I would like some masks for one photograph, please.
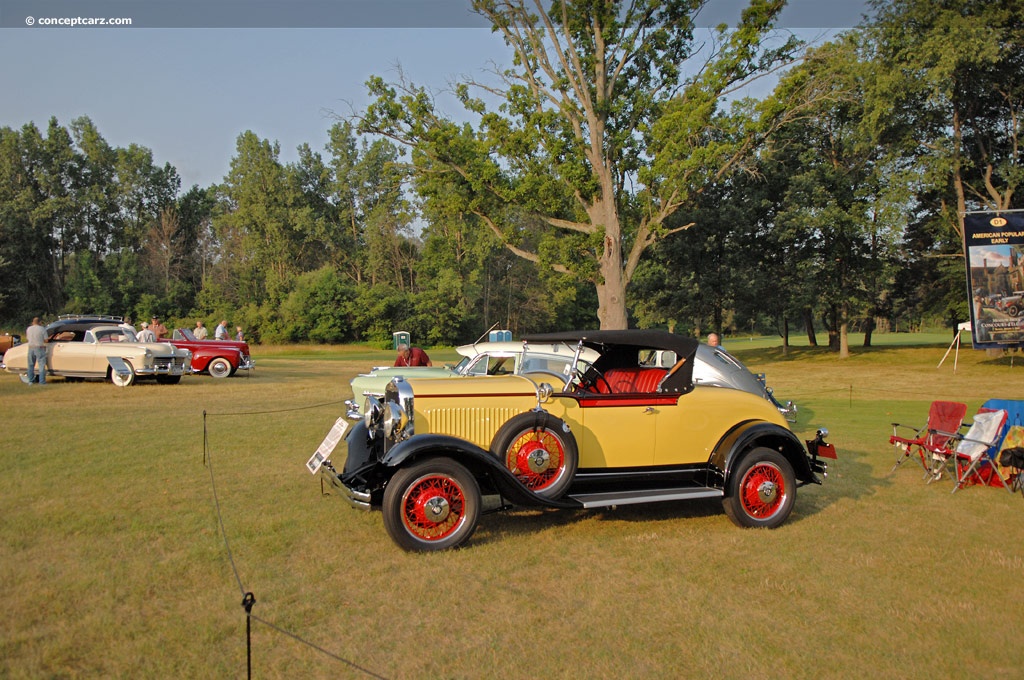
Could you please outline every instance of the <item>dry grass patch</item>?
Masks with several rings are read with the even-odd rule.
[[[434,555],[406,555],[389,542],[378,513],[361,513],[326,495],[302,466],[349,398],[348,379],[373,364],[389,363],[390,351],[285,349],[256,354],[260,366],[251,378],[186,378],[178,387],[142,384],[123,390],[97,383],[24,386],[12,376],[0,374],[0,409],[6,414],[0,464],[0,591],[3,602],[0,677],[239,677],[245,669],[243,590],[256,594],[255,615],[327,649],[350,665],[254,623],[254,663],[257,677],[418,677],[734,677],[771,671],[785,677],[1016,677],[1024,660],[1018,644],[1024,595],[1020,589],[1024,499],[994,489],[972,488],[951,496],[949,483],[925,485],[911,464],[891,475],[890,421],[922,422],[932,398],[962,399],[974,411],[986,397],[1020,398],[1020,367],[962,351],[957,372],[935,368],[945,347],[874,350],[842,362],[809,349],[782,359],[760,349],[738,354],[802,409],[797,431],[808,437],[819,423],[829,426],[841,457],[824,487],[802,488],[791,520],[777,531],[744,531],[732,526],[717,503],[666,504],[589,512],[514,511],[485,515],[467,549]],[[203,460],[203,410],[217,492],[239,583],[220,535],[210,478]]]

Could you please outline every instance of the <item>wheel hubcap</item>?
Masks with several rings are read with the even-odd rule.
[[[519,456],[519,469],[524,469],[533,474],[540,474],[544,472],[549,468],[551,461],[551,454],[538,442],[530,442],[521,450]]]
[[[759,485],[758,490],[758,497],[762,503],[769,503],[775,496],[777,489],[776,485],[774,482],[766,480]]]
[[[444,521],[450,515],[450,505],[447,499],[440,496],[434,496],[423,501],[419,508],[417,513],[424,521],[436,523]]]

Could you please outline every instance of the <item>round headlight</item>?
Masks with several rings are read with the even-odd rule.
[[[374,425],[380,422],[382,411],[382,406],[379,400],[369,395],[364,402],[364,422],[368,430],[372,432]]]
[[[407,415],[404,411],[397,403],[390,402],[385,405],[383,414],[384,430],[386,437],[390,439],[396,439],[400,437],[408,421]]]

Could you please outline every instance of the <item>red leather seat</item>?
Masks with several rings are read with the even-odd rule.
[[[597,392],[618,394],[627,393],[656,393],[658,385],[668,372],[664,369],[660,368],[638,367],[636,368],[621,368],[611,369],[604,374],[604,378],[598,378],[594,387]]]

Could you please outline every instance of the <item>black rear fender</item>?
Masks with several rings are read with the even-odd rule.
[[[457,461],[471,472],[483,489],[498,493],[515,505],[578,508],[580,504],[570,501],[561,501],[546,499],[534,493],[524,485],[490,452],[464,440],[446,435],[422,434],[398,444],[388,451],[380,464],[395,469],[429,457],[446,457]]]
[[[709,473],[708,486],[724,488],[726,481],[740,459],[746,452],[755,447],[765,447],[780,452],[792,465],[797,480],[802,483],[816,482],[817,478],[811,469],[807,454],[803,444],[791,431],[778,425],[762,421],[748,421],[737,426],[720,441],[709,461]]]

